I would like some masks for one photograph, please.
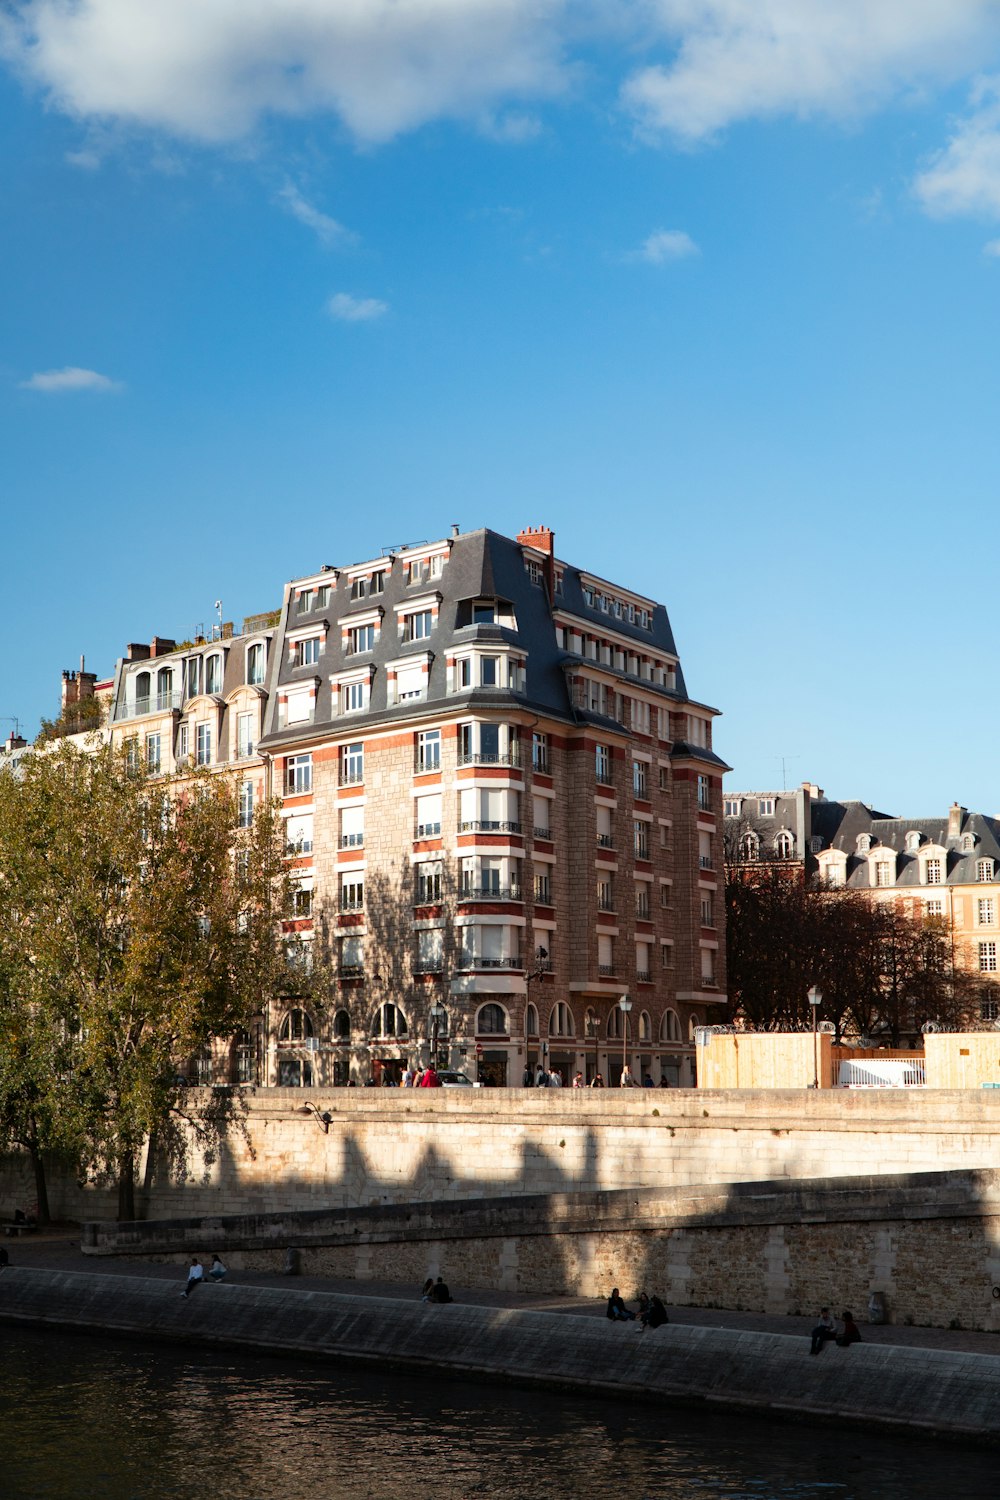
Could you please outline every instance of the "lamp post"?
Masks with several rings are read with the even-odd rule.
[[[632,1002],[624,994],[619,1000],[618,1004],[622,1017],[623,1043],[623,1060],[622,1077],[624,1077],[624,1072],[627,1065],[627,1045],[628,1023],[628,1015],[632,1007]]]
[[[818,1043],[817,1022],[818,1010],[822,1002],[822,991],[814,985],[809,989],[807,998],[812,1011],[812,1025],[814,1048],[814,1078],[812,1087],[817,1090],[819,1086],[818,1073]]]
[[[430,1009],[430,1013],[432,1024],[431,1063],[436,1070],[438,1063],[438,1039],[440,1023],[446,1016],[445,1010],[439,1003],[435,1003]]]
[[[588,1011],[585,1021],[586,1038],[595,1040],[595,1060],[593,1077],[596,1078],[599,1068],[599,1055],[598,1051],[599,1045],[600,1024],[596,1015],[592,1012]]]

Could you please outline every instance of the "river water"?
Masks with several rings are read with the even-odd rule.
[[[0,1328],[0,1498],[6,1500],[321,1500],[403,1497],[413,1500],[618,1500],[692,1500],[985,1500],[1000,1495],[997,1458],[987,1451],[826,1427],[813,1428],[662,1406],[646,1406],[351,1369],[287,1359],[247,1357]]]

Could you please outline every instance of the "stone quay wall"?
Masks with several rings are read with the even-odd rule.
[[[891,1322],[1000,1331],[1000,1171],[975,1173],[938,1173],[533,1196],[288,1214],[84,1226],[83,1247],[87,1253],[184,1262],[192,1255],[218,1251],[233,1269],[280,1271],[297,1265],[305,1274],[421,1284],[426,1276],[443,1275],[453,1287],[596,1297],[617,1284],[629,1298],[645,1288],[672,1304],[802,1316],[824,1306],[849,1307],[863,1320],[871,1294],[878,1292]]]
[[[847,1350],[827,1349],[821,1359],[809,1360],[801,1337],[671,1325],[640,1336],[592,1317],[467,1306],[432,1307],[416,1302],[226,1284],[201,1290],[193,1300],[178,1298],[174,1284],[138,1278],[8,1269],[0,1278],[0,1322],[188,1344],[351,1362],[573,1390],[641,1401],[718,1404],[720,1415],[735,1408],[797,1418],[826,1419],[995,1443],[1000,1435],[1000,1362],[991,1356],[863,1344]]]
[[[1000,1168],[1000,1090],[965,1091],[509,1090],[262,1089],[250,1098],[246,1138],[234,1133],[214,1160],[193,1153],[186,1177],[158,1169],[145,1217],[161,1218],[241,1214],[544,1194],[807,1178]],[[52,1173],[50,1197],[53,1216],[81,1220],[115,1217],[117,1199],[111,1187],[80,1186],[72,1175]],[[0,1164],[0,1215],[35,1199],[26,1158],[9,1154]]]

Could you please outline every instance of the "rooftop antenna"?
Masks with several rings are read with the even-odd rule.
[[[782,768],[782,788],[783,792],[787,792],[787,773],[786,769],[788,761],[801,758],[798,754],[789,756],[782,755],[773,757],[775,760],[780,760]]]
[[[14,727],[14,736],[19,739],[21,738],[20,727],[20,720],[14,716],[0,716],[0,721],[13,723]]]
[[[218,617],[218,622],[213,628],[213,634],[216,639],[220,639],[222,634],[223,612],[222,603],[221,599],[214,600],[214,608]]]

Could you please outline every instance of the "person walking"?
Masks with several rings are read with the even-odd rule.
[[[185,1288],[180,1295],[185,1298],[190,1296],[191,1294],[204,1279],[204,1270],[199,1260],[194,1256],[189,1266]]]
[[[602,1074],[598,1071],[589,1085],[592,1088],[605,1088],[605,1083]]]
[[[547,1071],[543,1064],[539,1063],[537,1069],[535,1084],[536,1087],[549,1087],[549,1076]]]
[[[435,1070],[433,1064],[428,1066],[421,1079],[419,1086],[424,1088],[441,1086]]]
[[[625,1064],[621,1076],[620,1083],[620,1087],[625,1088],[630,1088],[638,1086],[630,1071],[628,1064]]]

